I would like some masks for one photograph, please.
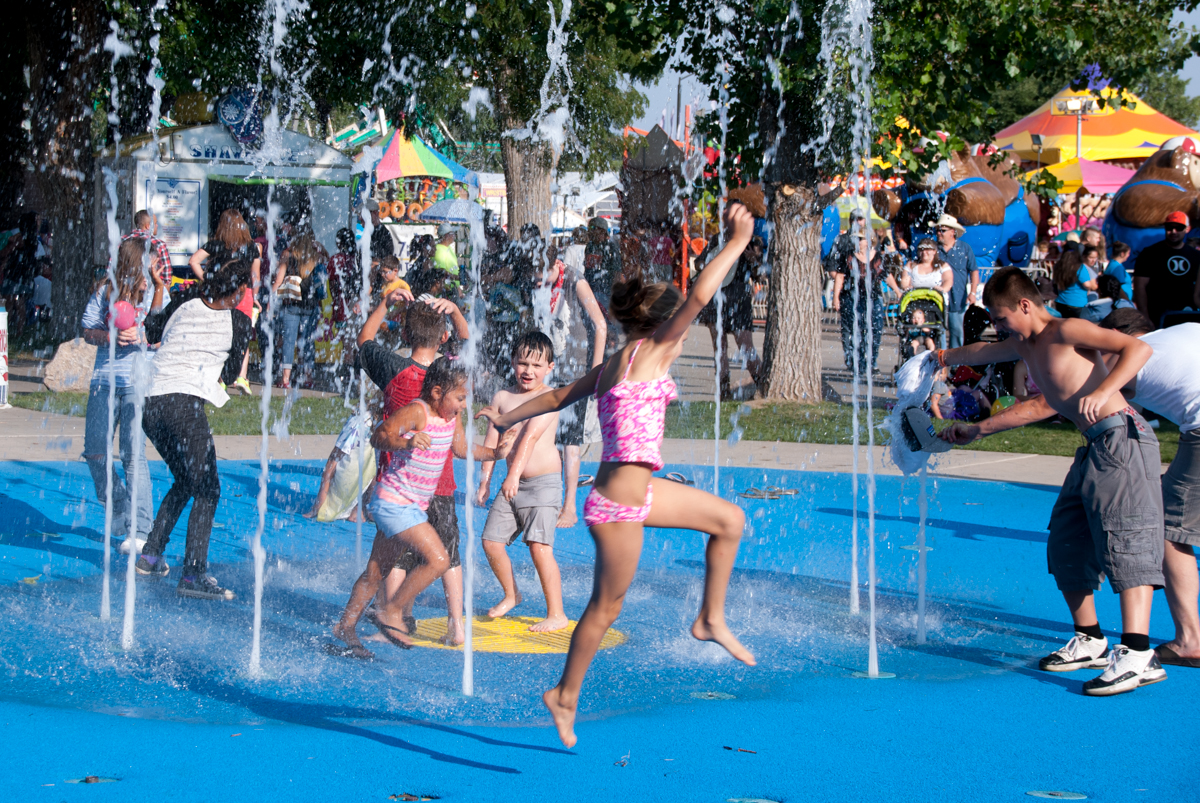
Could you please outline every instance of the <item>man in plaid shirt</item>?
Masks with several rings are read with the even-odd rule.
[[[133,220],[134,229],[122,237],[122,242],[134,238],[146,239],[159,258],[160,271],[164,284],[164,290],[169,290],[172,278],[172,269],[171,260],[167,246],[163,241],[154,236],[156,222],[153,216],[146,210],[141,210],[135,213]]]

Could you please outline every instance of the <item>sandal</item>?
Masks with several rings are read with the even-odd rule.
[[[751,487],[745,491],[738,493],[738,496],[751,499],[766,499],[773,500],[781,498],[778,493],[773,493],[767,490]]]
[[[380,629],[385,626],[378,617],[378,609],[373,605],[369,605],[364,611],[362,616],[367,622]],[[412,614],[407,615],[403,615],[403,622],[407,630],[406,635],[411,635],[415,633],[417,628],[417,619]]]
[[[678,483],[689,486],[694,486],[695,482],[687,478],[679,472],[669,472],[664,475],[666,479]]]
[[[763,490],[765,493],[772,494],[779,496],[783,496],[798,495],[798,489],[787,489],[776,486],[769,486]]]
[[[1160,645],[1154,650],[1160,662],[1165,665],[1181,666],[1192,668],[1200,668],[1200,659],[1181,657],[1171,648],[1164,645]]]
[[[356,646],[350,645],[340,645],[332,643],[325,643],[323,646],[325,652],[330,655],[343,658],[350,657],[366,661],[371,661],[375,659],[375,655],[361,645]]]
[[[593,475],[587,474],[580,474],[578,480],[577,487],[583,487],[588,486],[593,484],[595,479]]]
[[[411,637],[411,634],[382,622],[377,622],[376,625],[380,633],[388,642],[401,649],[406,650],[412,649],[413,645],[405,642],[392,635],[389,631],[395,632],[407,637]]]

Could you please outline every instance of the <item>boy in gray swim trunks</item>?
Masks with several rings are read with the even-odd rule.
[[[1088,667],[1106,667],[1103,673],[1083,684],[1085,695],[1110,696],[1166,679],[1166,674],[1149,643],[1149,621],[1154,589],[1163,587],[1163,521],[1158,442],[1145,420],[1128,405],[1120,390],[1133,380],[1152,354],[1152,348],[1139,340],[1080,319],[1055,319],[1046,311],[1036,286],[1018,267],[998,270],[984,287],[983,300],[998,332],[1009,336],[998,343],[980,343],[936,353],[941,365],[982,365],[1023,359],[1049,407],[1076,424],[1088,443],[1079,448],[1051,515],[1047,548],[1048,565],[1073,617],[1075,635],[1068,644],[1041,660],[1040,669],[1059,672]],[[1121,600],[1122,640],[1110,650],[1097,619],[1093,596],[1105,575]],[[941,435],[951,443],[966,444],[986,433],[983,427],[957,423]],[[1040,416],[1018,413],[986,423],[988,433],[1021,425]]]
[[[558,413],[552,413],[534,418],[522,424],[508,459],[508,474],[489,512],[482,535],[484,551],[504,593],[504,598],[487,612],[489,617],[499,618],[522,602],[506,549],[523,534],[545,594],[547,612],[545,619],[530,626],[532,632],[549,632],[567,628],[568,621],[563,609],[560,572],[553,554],[553,545],[558,518],[563,506],[563,491],[560,456],[554,442]],[[502,412],[516,408],[530,399],[550,391],[544,380],[555,365],[552,342],[542,333],[535,331],[522,336],[514,345],[511,359],[516,384],[495,394],[492,404]],[[483,505],[489,496],[493,462],[483,462],[476,503]],[[484,444],[499,443],[498,432],[489,425]]]

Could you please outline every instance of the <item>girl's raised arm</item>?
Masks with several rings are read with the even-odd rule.
[[[501,414],[493,407],[489,406],[482,409],[476,416],[485,418],[501,433],[524,420],[548,413],[557,412],[594,393],[599,376],[604,367],[602,363],[574,382],[538,396],[509,412]]]
[[[732,230],[731,236],[722,249],[700,273],[687,298],[675,314],[656,330],[653,340],[660,344],[682,339],[699,313],[713,298],[727,274],[733,267],[752,238],[755,220],[745,206],[739,203],[732,203],[726,211],[727,228]]]

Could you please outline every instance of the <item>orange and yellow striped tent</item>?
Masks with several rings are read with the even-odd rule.
[[[1092,161],[1145,158],[1156,152],[1164,141],[1177,136],[1200,137],[1199,133],[1160,113],[1130,93],[1124,92],[1126,106],[1116,108],[1117,92],[1108,88],[1096,94],[1064,88],[1031,114],[996,134],[994,144],[999,150],[1015,152],[1020,158],[1033,161],[1039,158],[1038,150],[1033,144],[1031,135],[1040,134],[1043,138],[1041,161],[1043,165],[1051,165],[1081,156]],[[1094,99],[1101,96],[1110,102],[1104,108],[1085,115],[1083,119],[1082,154],[1076,153],[1076,117],[1055,112],[1057,102],[1073,99]]]

